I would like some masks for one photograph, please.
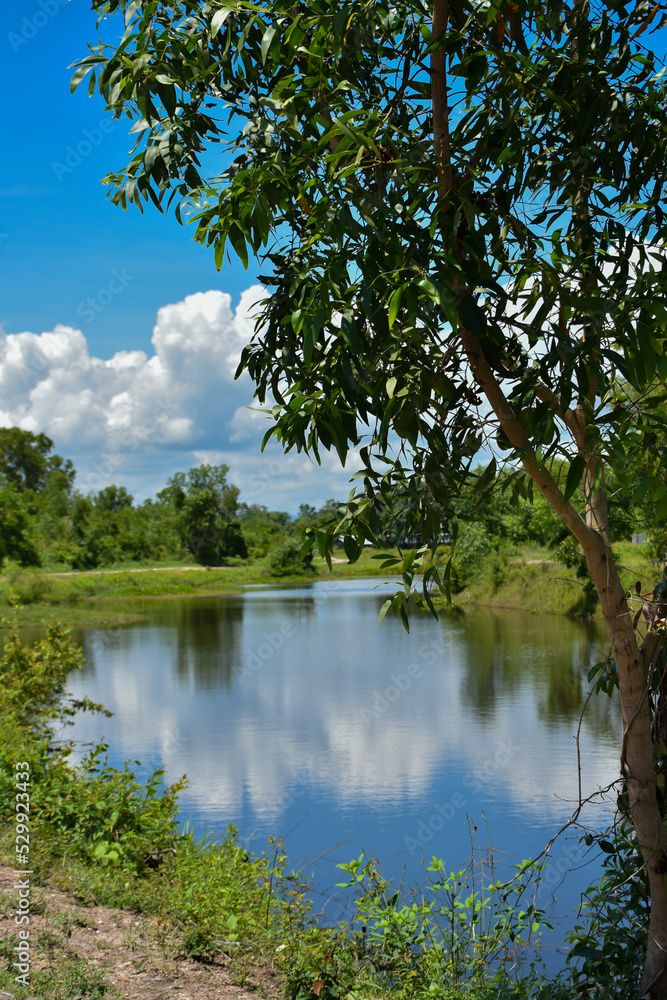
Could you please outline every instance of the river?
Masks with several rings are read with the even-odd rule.
[[[82,714],[67,734],[87,745],[106,739],[112,764],[138,758],[142,773],[163,766],[169,782],[187,773],[190,783],[180,797],[180,816],[203,832],[222,833],[231,822],[251,849],[262,850],[270,834],[284,835],[291,864],[314,879],[316,907],[331,921],[346,913],[347,901],[334,884],[342,880],[335,863],[371,852],[389,877],[403,879],[406,888],[422,880],[422,858],[441,857],[449,870],[460,870],[470,857],[472,826],[484,850],[490,837],[503,878],[513,864],[539,853],[572,811],[579,795],[575,735],[586,691],[588,668],[605,656],[605,638],[601,625],[554,616],[485,609],[443,614],[439,620],[415,613],[409,635],[390,615],[378,629],[378,609],[394,587],[381,580],[318,581],[306,586],[258,586],[235,596],[132,602],[132,607],[149,615],[149,622],[126,627],[75,630],[87,658],[87,667],[70,678],[69,693],[104,703],[114,718]],[[602,695],[590,700],[581,729],[582,788],[585,796],[617,778],[620,723],[617,701]],[[548,905],[559,929],[544,941],[548,968],[563,963],[557,953],[581,892],[597,870],[594,862],[561,880],[561,871],[581,865],[576,832],[559,839],[539,903]],[[601,827],[606,821],[604,807],[588,807],[588,822]]]

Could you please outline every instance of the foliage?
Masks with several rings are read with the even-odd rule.
[[[190,469],[188,473],[178,472],[168,480],[167,485],[157,496],[164,502],[170,504],[176,513],[179,528],[183,541],[197,562],[206,565],[219,565],[229,556],[247,557],[247,550],[240,524],[237,518],[239,489],[227,483],[228,465],[209,466],[205,464]]]
[[[295,536],[287,539],[271,551],[266,563],[269,575],[275,577],[303,575],[305,573],[315,573],[316,571],[313,565],[313,554],[311,550],[302,555],[302,543]]]
[[[474,863],[466,870],[446,876],[443,862],[434,857],[428,869],[428,888],[411,892],[411,902],[402,902],[403,886],[391,886],[383,877],[375,860],[362,857],[339,866],[349,877],[340,887],[356,889],[354,922],[312,940],[286,958],[290,966],[287,994],[292,1000],[305,1000],[312,995],[314,982],[320,982],[320,998],[336,1000],[364,989],[401,999],[430,997],[439,1000],[461,996],[522,996],[529,988],[517,973],[519,956],[524,952],[528,940],[537,934],[542,916],[530,903],[523,907],[521,901],[530,879],[528,867],[520,868],[517,880],[506,886],[490,881],[487,872]],[[556,983],[550,984],[551,996],[556,997]]]
[[[49,453],[54,445],[48,437],[13,428],[0,430],[0,564],[14,562],[24,567],[43,565],[47,568],[84,570],[151,560],[181,559],[193,554],[201,563],[218,564],[231,555],[246,556],[245,540],[236,515],[238,488],[226,482],[227,467],[202,466],[173,476],[157,500],[148,500],[138,506],[124,487],[111,484],[86,495],[74,489],[75,471],[70,461]]]
[[[112,866],[124,874],[139,874],[173,850],[177,838],[176,799],[186,780],[165,788],[162,783],[163,771],[156,769],[145,782],[139,782],[126,761],[122,771],[109,766],[105,756],[108,746],[100,744],[87,754],[76,771],[61,768],[47,773],[41,792],[37,818],[59,837],[67,839],[69,856],[88,858],[104,866]]]
[[[7,559],[13,559],[24,565],[40,565],[40,554],[35,543],[33,523],[30,509],[21,493],[12,484],[0,486],[0,564]]]
[[[50,455],[54,442],[43,433],[37,434],[17,428],[0,428],[0,478],[4,483],[11,484],[21,492],[37,493],[43,491],[55,482],[60,490],[66,492],[71,489],[75,475],[72,463],[56,455]]]
[[[56,866],[63,876],[80,879],[79,889],[94,893],[96,899],[144,908],[170,920],[180,932],[181,952],[202,957],[218,952],[220,939],[237,940],[239,933],[256,940],[273,935],[268,920],[285,905],[276,888],[292,891],[292,880],[284,873],[285,855],[279,844],[270,854],[254,860],[239,845],[233,828],[221,843],[197,842],[191,833],[178,831],[177,799],[186,779],[165,788],[159,769],[142,782],[128,762],[121,770],[108,765],[105,745],[96,746],[76,768],[71,764],[72,744],[53,740],[53,728],[81,708],[104,710],[88,702],[70,702],[63,696],[66,676],[83,663],[80,651],[63,632],[51,626],[45,639],[30,650],[21,644],[16,628],[11,632],[1,663],[0,712],[3,740],[0,744],[0,817],[9,837],[6,850],[13,849],[16,808],[16,760],[26,761],[30,775],[31,866],[35,880],[46,878]]]
[[[0,712],[24,726],[34,725],[38,721],[43,725],[48,718],[62,717],[63,709],[61,701],[68,675],[73,669],[81,669],[83,658],[79,647],[73,643],[68,634],[53,624],[47,626],[46,637],[31,647],[25,646],[21,639],[15,615],[9,634],[5,641],[0,666]]]
[[[433,858],[426,885],[406,898],[404,888],[388,885],[374,860],[362,856],[342,866],[346,886],[357,891],[353,924],[324,928],[311,919],[304,885],[288,871],[284,843],[270,840],[267,851],[253,857],[240,842],[233,826],[221,840],[197,839],[189,829],[177,830],[177,799],[184,782],[164,788],[159,770],[142,782],[128,763],[121,770],[108,765],[105,745],[94,748],[77,768],[71,765],[71,745],[52,739],[53,725],[65,721],[77,707],[62,697],[68,671],[81,665],[81,653],[66,635],[51,627],[42,643],[28,650],[12,632],[1,663],[0,815],[11,836],[3,845],[8,852],[14,845],[15,760],[27,760],[31,776],[31,866],[35,883],[54,875],[80,899],[152,913],[173,933],[177,953],[206,960],[225,954],[239,955],[233,968],[278,956],[287,996],[295,1000],[338,1000],[351,995],[389,997],[399,1000],[573,1000],[574,996],[623,998],[621,986],[637,974],[633,959],[644,931],[641,921],[647,895],[642,878],[632,874],[636,846],[623,830],[599,843],[607,853],[607,871],[600,885],[589,890],[592,918],[576,929],[572,980],[543,981],[534,970],[519,972],[515,963],[544,917],[522,898],[529,887],[529,869],[522,864],[510,886],[495,882],[492,871],[478,863],[457,874],[445,875],[443,863]],[[65,960],[43,974],[36,970],[30,986],[60,1000],[104,995],[100,978],[84,964]],[[9,985],[0,969],[0,985]]]
[[[395,560],[405,585],[385,607],[407,623],[413,583],[421,576],[423,602],[434,612],[432,586],[451,596],[452,562],[442,573],[436,549],[447,527],[455,550],[466,489],[483,503],[502,466],[514,498],[541,493],[581,548],[605,616],[618,678],[632,812],[651,886],[652,919],[641,991],[666,998],[667,839],[658,792],[658,743],[648,691],[637,704],[637,677],[653,677],[653,657],[663,638],[653,619],[638,636],[611,547],[616,527],[642,499],[667,518],[667,486],[653,470],[664,452],[667,321],[664,186],[667,157],[667,107],[664,67],[649,43],[661,5],[600,3],[434,1],[428,8],[414,0],[352,0],[343,9],[320,1],[208,4],[185,0],[92,0],[102,18],[122,13],[126,30],[118,46],[98,43],[76,68],[73,89],[89,74],[115,117],[129,115],[138,138],[129,161],[107,179],[114,203],[191,209],[197,241],[212,248],[219,269],[230,246],[247,267],[250,253],[261,255],[268,290],[254,341],[243,350],[239,372],[248,371],[274,419],[269,431],[289,450],[335,450],[343,462],[352,446],[360,450],[362,485],[339,520],[315,529],[311,540],[329,561],[336,535],[346,534],[348,558],[358,558],[365,540],[380,542],[387,519],[399,514],[402,535],[421,543]],[[202,150],[223,140],[229,145],[226,167],[211,178],[202,176]],[[491,459],[481,473],[472,466],[483,445]]]
[[[357,500],[350,528],[365,535],[378,534],[377,510],[407,497],[414,529],[427,541],[483,440],[510,459],[529,449],[547,464],[564,455],[558,399],[566,409],[579,387],[593,384],[600,397],[621,378],[634,387],[665,366],[661,338],[667,316],[662,300],[660,166],[664,159],[664,102],[657,57],[633,40],[646,29],[643,11],[605,2],[594,13],[531,2],[514,12],[464,2],[454,5],[442,36],[426,22],[424,7],[409,0],[393,5],[354,3],[343,11],[312,0],[295,13],[290,4],[203,6],[188,0],[144,1],[127,10],[127,31],[119,51],[102,44],[80,63],[73,87],[91,71],[112,112],[134,117],[138,144],[129,163],[107,178],[114,203],[126,204],[193,207],[197,240],[213,247],[218,267],[230,245],[245,263],[250,252],[263,253],[273,294],[265,304],[260,336],[242,358],[262,397],[273,392],[276,435],[288,446],[337,449],[342,458],[368,427],[372,446],[362,451],[365,495]],[[624,488],[629,485],[626,451],[646,449],[665,423],[654,408],[640,420],[620,402],[587,431]],[[510,440],[470,387],[469,369],[477,366],[458,341],[461,321],[478,341],[514,412],[521,414],[522,439]],[[227,141],[235,157],[218,178],[203,177],[199,154],[206,144]],[[441,120],[431,121],[432,77],[446,62],[451,85],[441,87]],[[124,5],[97,1],[92,5],[108,16]],[[216,112],[227,106],[230,124],[224,131]],[[408,461],[390,458],[394,447],[409,451]],[[592,333],[601,338],[599,353],[591,355]],[[389,467],[377,472],[374,451]],[[584,468],[577,461],[573,486]]]
[[[272,548],[281,543],[289,533],[292,527],[290,515],[286,512],[270,511],[264,505],[240,503],[239,508],[239,518],[248,549],[249,558],[264,558]]]
[[[627,818],[620,821],[616,828],[595,837],[587,835],[585,839],[589,846],[596,843],[602,851],[604,871],[601,879],[589,888],[584,898],[582,908],[585,922],[577,925],[568,937],[572,947],[568,957],[578,995],[587,999],[622,1000],[638,992],[641,975],[641,958],[646,949],[648,916],[650,909],[648,885],[636,839]]]

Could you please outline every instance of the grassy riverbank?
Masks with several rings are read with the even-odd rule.
[[[145,616],[136,608],[136,599],[205,596],[240,592],[244,586],[285,584],[380,575],[379,562],[373,550],[364,550],[357,562],[351,564],[341,555],[337,557],[330,572],[324,560],[315,559],[316,574],[271,577],[265,563],[237,560],[224,567],[206,568],[190,564],[127,566],[87,572],[45,573],[41,571],[13,569],[0,579],[0,619],[7,621],[14,597],[20,602],[19,617],[22,626],[39,625],[52,618],[63,625],[124,625],[144,620]],[[591,584],[578,576],[575,568],[567,567],[556,561],[549,549],[523,549],[512,555],[494,555],[467,573],[465,586],[454,597],[454,603],[462,605],[471,604],[571,615],[595,615],[597,604]],[[635,593],[635,581],[641,581],[643,592],[652,591],[662,572],[650,555],[648,547],[623,543],[615,547],[622,567],[622,578],[630,591]]]
[[[577,616],[600,615],[599,605],[591,583],[577,575],[576,569],[555,561],[552,550],[535,548],[521,550],[515,555],[503,557],[495,555],[479,567],[463,590],[456,595],[455,602],[461,604],[474,604],[523,610],[536,613],[553,613]],[[636,581],[641,583],[643,593],[651,593],[662,576],[662,568],[651,555],[648,545],[635,545],[621,542],[613,547],[619,561],[622,582],[634,596]]]
[[[324,560],[315,560],[316,573],[276,577],[271,577],[264,562],[251,563],[241,560],[231,560],[229,566],[209,568],[188,564],[133,566],[86,572],[46,573],[41,571],[15,569],[0,578],[0,618],[8,619],[13,595],[20,602],[19,619],[21,625],[38,625],[51,618],[63,625],[121,625],[141,621],[143,617],[132,603],[137,599],[204,596],[240,592],[244,586],[310,582],[314,580],[341,579],[379,575],[378,562],[370,551],[365,551],[356,563],[350,564],[342,556],[334,563],[330,572]]]

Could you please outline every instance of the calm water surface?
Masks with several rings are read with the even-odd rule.
[[[116,629],[83,629],[77,635],[89,663],[70,680],[69,693],[104,703],[115,717],[80,716],[73,730],[74,738],[88,744],[107,739],[112,763],[136,757],[144,770],[164,766],[169,782],[188,774],[189,785],[180,798],[182,818],[218,834],[234,822],[243,840],[260,850],[270,834],[285,835],[291,864],[314,876],[324,914],[336,920],[346,902],[333,887],[341,875],[334,865],[366,851],[380,859],[387,875],[420,882],[421,855],[442,857],[451,870],[465,865],[470,853],[468,818],[482,830],[486,819],[502,873],[523,858],[537,854],[571,812],[578,788],[574,739],[590,666],[604,657],[605,635],[597,624],[487,609],[444,615],[439,622],[416,614],[409,635],[391,618],[377,629],[378,607],[394,588],[378,580],[354,580],[295,587],[250,588],[238,596],[139,603],[150,622]],[[583,724],[581,742],[584,795],[617,777],[619,719],[615,702],[604,697],[592,699]],[[569,915],[596,868],[570,875],[556,894],[553,916]],[[554,848],[555,864],[564,867],[577,844],[572,836]],[[588,819],[602,826],[605,818],[599,807]],[[544,891],[540,903],[549,903],[551,891]],[[555,867],[550,885],[560,882]]]

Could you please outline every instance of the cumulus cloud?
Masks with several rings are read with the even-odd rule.
[[[62,324],[45,333],[0,334],[0,424],[48,434],[55,441],[56,451],[72,459],[79,472],[79,488],[97,489],[112,482],[124,484],[140,498],[154,493],[175,470],[206,461],[226,462],[241,489],[256,494],[248,501],[268,504],[310,502],[347,492],[348,477],[335,459],[327,460],[319,478],[312,462],[304,456],[283,456],[277,447],[270,448],[268,456],[261,456],[258,445],[268,425],[264,415],[250,409],[254,390],[248,376],[233,380],[241,352],[253,335],[258,303],[265,291],[258,284],[244,291],[235,309],[230,295],[218,290],[194,294],[159,309],[151,340],[152,350],[119,351],[106,360],[92,355],[83,332]],[[308,495],[297,495],[301,488],[309,490]]]

